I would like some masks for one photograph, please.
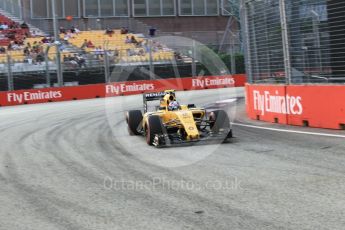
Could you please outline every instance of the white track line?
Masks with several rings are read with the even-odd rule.
[[[222,101],[217,101],[216,104],[227,103],[232,103],[237,101],[237,99],[235,98],[230,98],[232,99],[220,100]]]
[[[232,125],[245,127],[252,128],[266,130],[281,132],[289,133],[302,134],[318,136],[331,137],[341,138],[345,138],[345,135],[341,135],[331,134],[323,133],[311,132],[299,131],[284,129],[271,128],[258,126],[250,125],[239,123],[231,123],[234,124]]]

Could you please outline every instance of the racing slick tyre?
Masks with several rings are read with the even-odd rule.
[[[163,133],[163,125],[159,116],[149,116],[148,119],[148,121],[146,125],[146,141],[148,145],[153,145],[155,136],[158,135],[162,135]]]
[[[140,126],[143,118],[142,114],[140,110],[130,110],[132,111],[128,111],[126,115],[126,119],[128,126],[128,130],[130,135],[139,135],[142,134],[138,131],[139,129],[138,127]]]
[[[209,116],[210,125],[211,131],[215,133],[219,133],[221,130],[225,130],[225,129],[229,130],[229,133],[227,134],[227,138],[232,137],[232,131],[230,128],[230,120],[227,113],[223,110],[215,110],[217,111],[212,111]]]

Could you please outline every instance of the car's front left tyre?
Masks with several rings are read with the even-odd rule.
[[[154,116],[149,116],[147,122],[145,129],[146,133],[146,141],[148,145],[154,145],[155,139],[157,135],[163,135],[163,125],[160,117],[158,116],[152,115]]]

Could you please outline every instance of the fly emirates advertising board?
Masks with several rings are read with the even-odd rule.
[[[102,97],[107,97],[128,95],[141,94],[145,92],[154,92],[168,89],[183,90],[194,90],[229,87],[239,87],[244,86],[246,79],[245,75],[226,75],[224,76],[203,76],[192,78],[177,78],[154,80],[133,81],[125,82],[118,82],[106,84],[101,84],[77,86],[52,88],[23,90],[0,92],[0,106],[27,104],[41,103],[57,101],[65,101],[78,99],[88,99]]]

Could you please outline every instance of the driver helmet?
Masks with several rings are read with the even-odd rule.
[[[177,101],[171,101],[169,104],[168,108],[170,111],[177,110],[178,110],[180,105],[179,104]]]

